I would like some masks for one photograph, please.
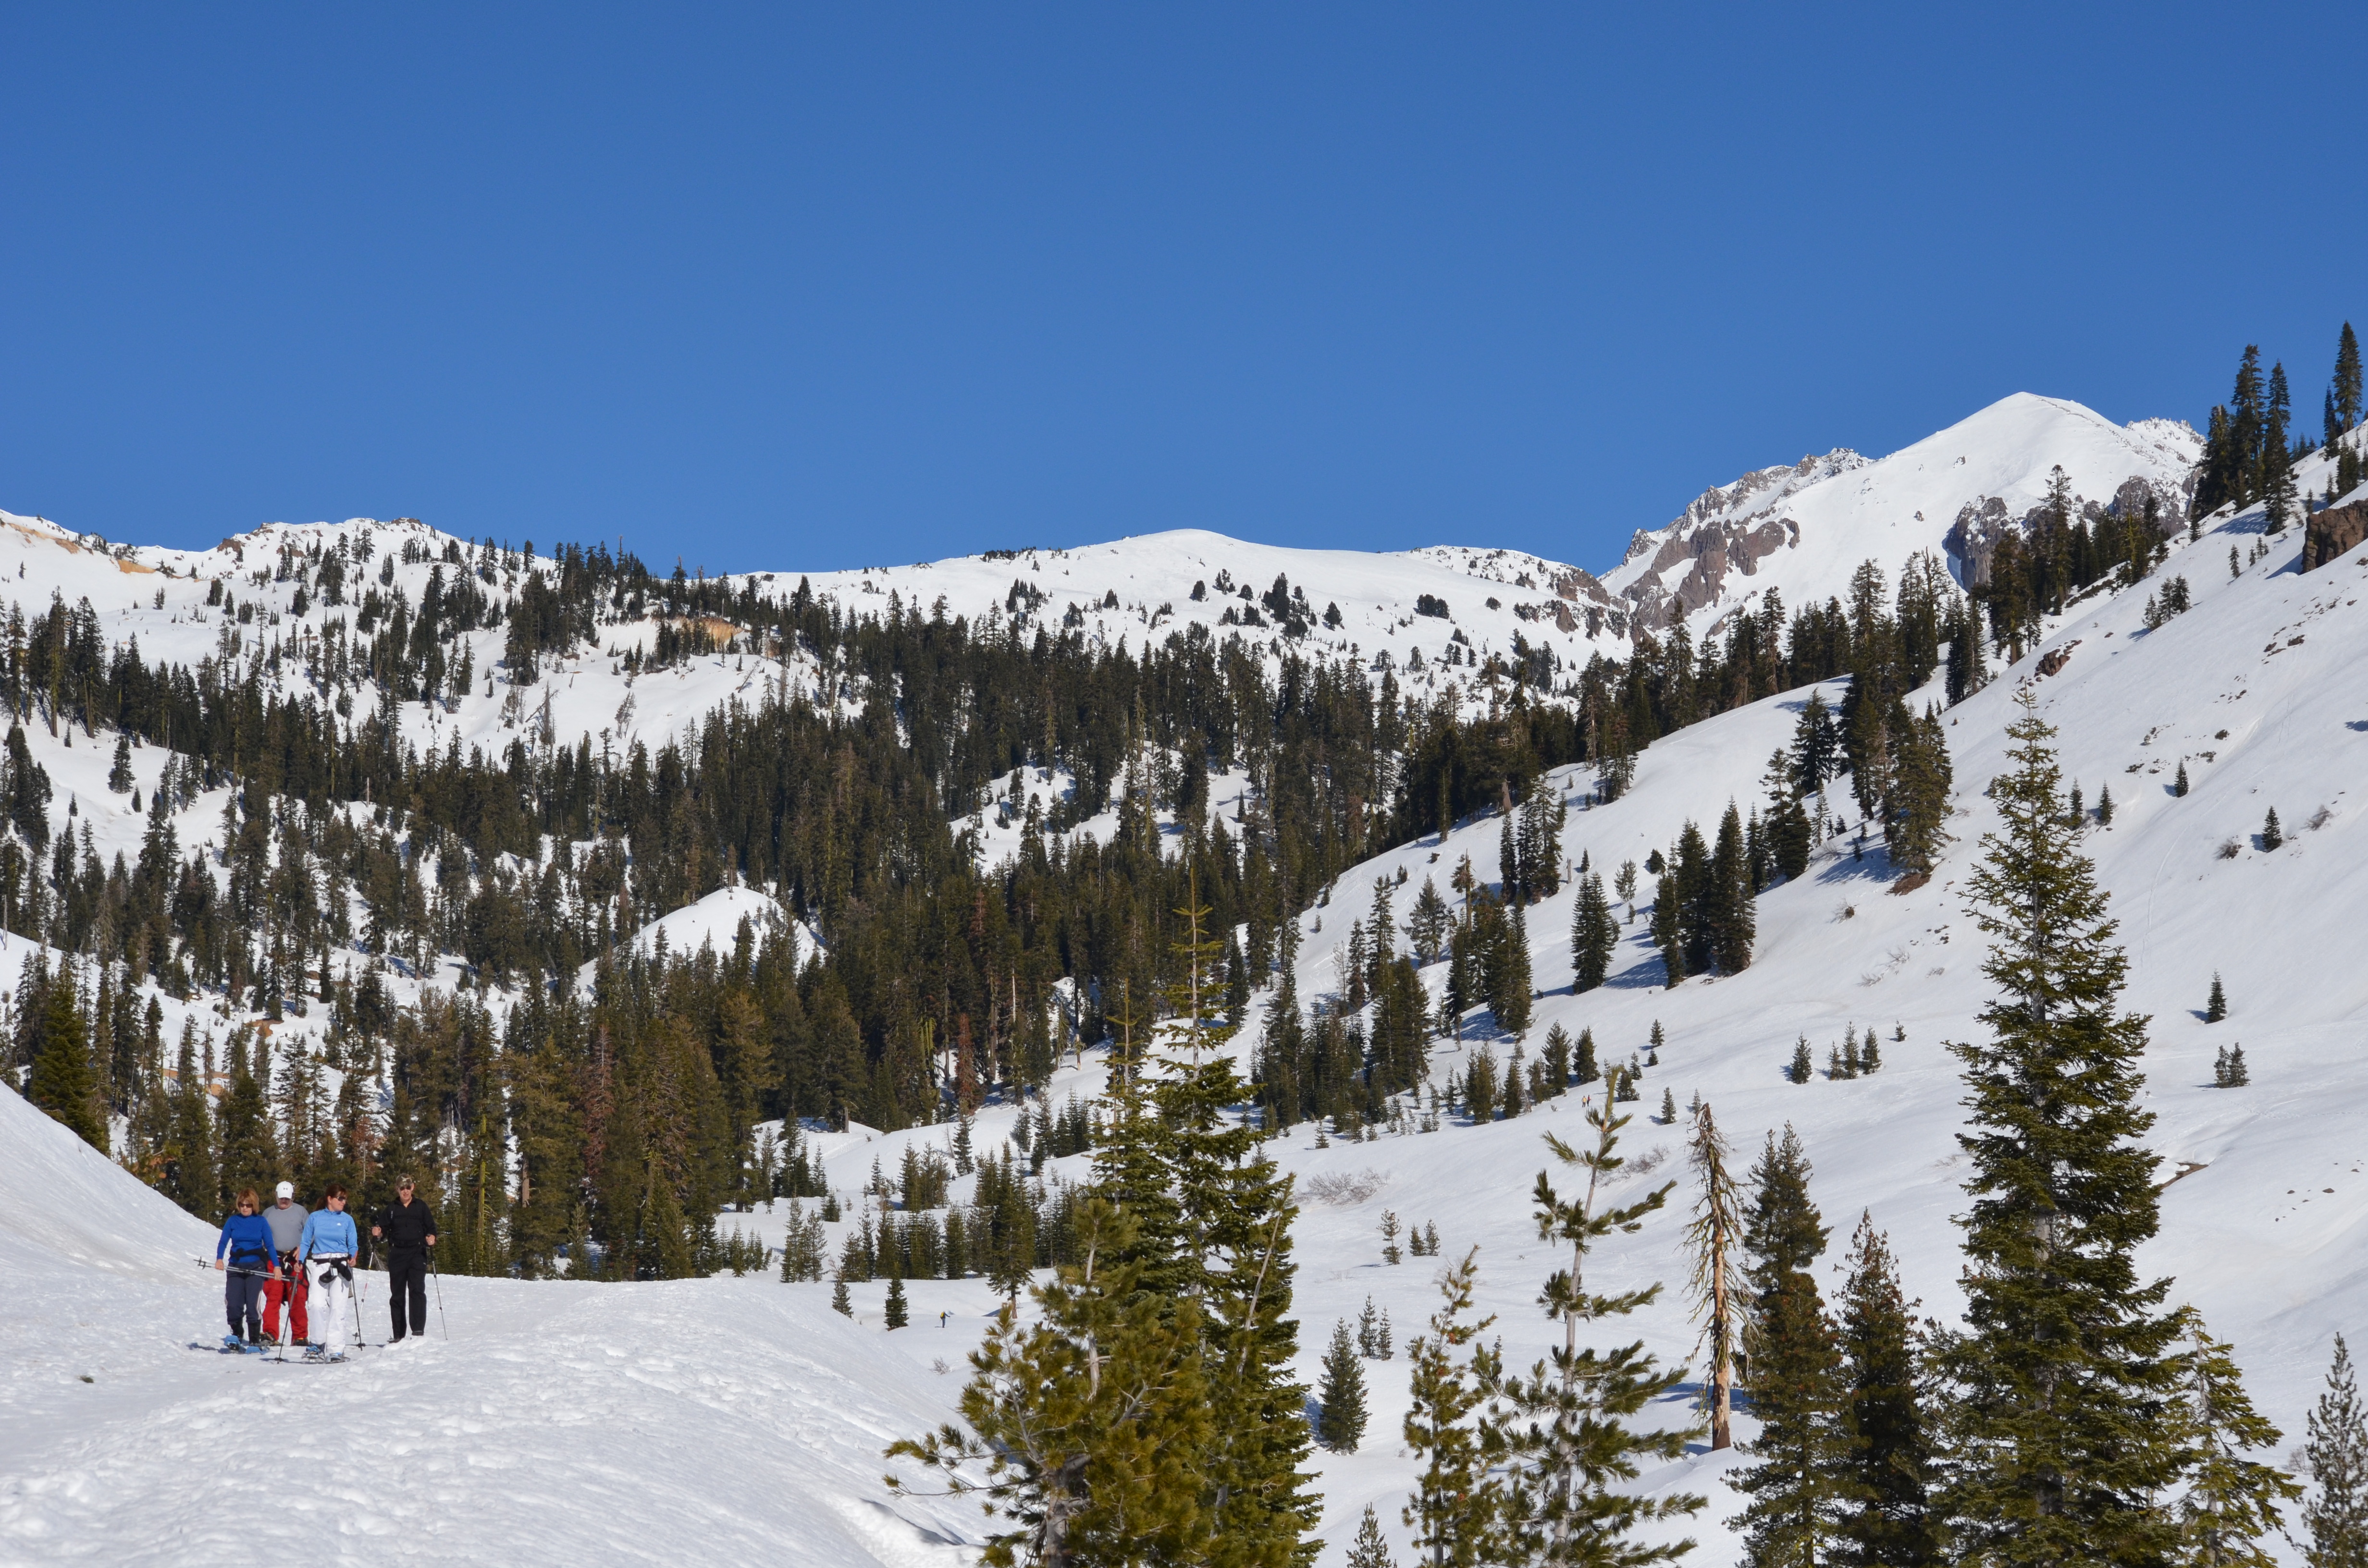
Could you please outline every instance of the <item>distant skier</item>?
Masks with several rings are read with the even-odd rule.
[[[345,1358],[348,1319],[354,1312],[352,1263],[359,1250],[359,1237],[353,1220],[346,1212],[347,1190],[333,1184],[324,1195],[324,1208],[311,1214],[304,1223],[298,1248],[299,1261],[306,1271],[312,1293],[310,1311],[314,1326],[320,1331],[318,1352],[330,1360]]]
[[[383,1210],[370,1231],[373,1239],[386,1239],[392,1343],[402,1341],[408,1333],[424,1336],[427,1310],[427,1250],[436,1244],[437,1228],[431,1208],[415,1199],[414,1180],[407,1175],[398,1178],[397,1201]]]
[[[261,1301],[266,1277],[276,1270],[269,1227],[256,1211],[260,1200],[251,1187],[239,1195],[234,1214],[226,1218],[218,1240],[216,1267],[225,1273],[225,1305],[230,1339],[252,1346],[260,1345],[262,1336]]]
[[[279,1265],[276,1274],[265,1282],[264,1330],[267,1337],[277,1342],[280,1337],[283,1303],[288,1310],[290,1340],[300,1345],[308,1341],[308,1319],[305,1290],[297,1286],[297,1252],[307,1216],[304,1207],[293,1201],[293,1185],[284,1180],[277,1185],[275,1204],[263,1211]]]

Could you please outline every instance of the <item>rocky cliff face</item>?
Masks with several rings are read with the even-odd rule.
[[[2029,507],[2014,517],[2006,502],[1998,496],[1984,496],[1961,507],[1944,540],[1944,550],[1957,566],[1959,578],[1968,585],[1987,582],[1990,561],[1999,540],[2009,528],[2030,534],[2044,512],[2044,504]],[[2100,502],[2074,493],[2075,509],[2091,526],[2103,517],[2142,516],[2150,499],[2156,507],[2157,526],[2167,538],[2184,527],[2192,489],[2192,475],[2180,482],[2135,474],[2123,480],[2109,500]]]
[[[2329,563],[2368,540],[2368,499],[2358,499],[2315,513],[2307,520],[2299,569],[2306,574]]]

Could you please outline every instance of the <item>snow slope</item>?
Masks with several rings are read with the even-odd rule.
[[[1642,1054],[1656,1019],[1670,1042],[1644,1078],[1627,1152],[1668,1159],[1649,1179],[1682,1178],[1679,1129],[1657,1124],[1661,1090],[1705,1097],[1746,1160],[1770,1131],[1793,1124],[1808,1144],[1835,1261],[1862,1210],[1892,1236],[1911,1293],[1943,1319],[1958,1310],[1961,1088],[1945,1040],[1968,1038],[1987,990],[1959,886],[1993,817],[1982,786],[2003,768],[2010,698],[2048,651],[2071,650],[2065,666],[2035,685],[2070,778],[2114,793],[2114,822],[2088,835],[2132,964],[2126,1005],[2152,1017],[2146,1096],[2166,1188],[2161,1233],[2144,1259],[2236,1344],[2258,1403],[2294,1442],[2338,1333],[2368,1328],[2367,975],[2348,953],[2351,934],[2368,926],[2368,551],[2301,577],[2294,532],[2232,582],[2225,550],[2259,537],[2249,516],[2175,553],[2165,573],[2190,578],[2196,608],[2155,632],[2143,630],[2143,588],[2093,608],[1950,716],[1958,837],[1931,885],[1895,897],[1879,846],[1855,861],[1844,841],[1828,842],[1804,877],[1760,898],[1756,959],[1746,972],[1666,988],[1639,920],[1628,929],[1611,984],[1580,997],[1568,992],[1570,890],[1529,911],[1539,1002],[1530,1048],[1552,1024],[1591,1028],[1607,1062]],[[1545,1162],[1539,1133],[1573,1131],[1577,1095],[1518,1119],[1316,1150],[1302,1129],[1285,1158],[1307,1176],[1379,1172],[1379,1192],[1342,1207],[1313,1206],[1302,1225],[1304,1337],[1312,1349],[1371,1292],[1406,1334],[1427,1311],[1430,1267],[1381,1265],[1380,1213],[1437,1223],[1449,1256],[1480,1245],[1484,1299],[1518,1361],[1543,1354],[1552,1336],[1531,1302],[1549,1264],[1526,1218],[1526,1185]],[[1805,697],[1794,691],[1677,733],[1647,750],[1629,797],[1570,817],[1565,853],[1607,869],[1756,792],[1756,774]],[[1304,997],[1334,985],[1335,954],[1378,874],[1409,872],[1396,907],[1468,853],[1484,881],[1496,877],[1497,823],[1485,821],[1387,855],[1345,878],[1299,957]],[[1606,1290],[1663,1280],[1671,1290],[1638,1320],[1651,1349],[1679,1363],[1692,1352],[1675,1211],[1608,1248],[1595,1273]],[[1326,1461],[1327,1529],[1344,1542],[1364,1501],[1401,1496],[1414,1467],[1391,1450],[1406,1399],[1402,1375],[1381,1373],[1369,1451]],[[1698,1453],[1646,1483],[1708,1490],[1702,1562],[1735,1560],[1722,1520],[1741,1505],[1718,1478],[1734,1460]],[[1875,1076],[1831,1082],[1821,1069],[1845,1028],[1880,1028],[1886,1063]],[[2214,1052],[2237,1041],[2247,1049],[2251,1087],[2213,1088]],[[1808,1039],[1821,1072],[1796,1086],[1783,1070],[1796,1036]],[[2211,1026],[2200,1015],[2213,973],[2226,978],[2232,1016]],[[1471,1045],[1434,1055],[1433,1076],[1456,1068],[1491,1030],[1475,1013]],[[2291,835],[2273,854],[2257,837],[2272,805]],[[2193,785],[2183,800],[2168,791],[2182,757]]]
[[[887,1498],[881,1449],[946,1417],[956,1383],[910,1357],[879,1354],[877,1335],[830,1312],[824,1296],[756,1278],[624,1286],[446,1279],[435,1336],[325,1367],[189,1352],[182,1342],[220,1334],[219,1277],[190,1260],[211,1254],[212,1233],[0,1088],[0,1253],[9,1304],[0,1317],[0,1563],[184,1564],[245,1558],[329,1563],[609,1563],[789,1561],[837,1568],[920,1568],[966,1560],[954,1547],[975,1516],[951,1502]],[[365,1333],[383,1340],[382,1276],[365,1276]]]

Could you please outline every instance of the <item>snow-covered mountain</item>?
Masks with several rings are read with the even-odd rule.
[[[1627,1136],[1636,1186],[1682,1176],[1678,1131],[1654,1118],[1663,1092],[1708,1100],[1742,1152],[1789,1123],[1805,1140],[1835,1256],[1862,1210],[1889,1234],[1922,1310],[1946,1319],[1956,1308],[1963,1090],[1945,1042],[1970,1038],[1987,990],[1964,897],[2016,691],[2033,690],[2088,800],[2110,787],[2117,811],[2087,835],[2131,962],[2128,1005],[2151,1017],[2146,1096],[2165,1181],[2162,1232],[2143,1259],[2237,1346],[2257,1403],[2294,1442],[2335,1334],[2368,1328],[2367,975],[2344,957],[2367,922],[2368,545],[2303,574],[2300,529],[2269,540],[2257,510],[2212,518],[2143,585],[2091,598],[1945,720],[1956,781],[1952,846],[1928,885],[1901,889],[1877,846],[1827,840],[1805,875],[1762,896],[1755,961],[1742,973],[1666,987],[1639,915],[1625,927],[1611,984],[1570,991],[1570,889],[1529,910],[1539,1036],[1589,1028],[1607,1062],[1641,1057],[1656,1021],[1668,1039]],[[219,1289],[178,1255],[210,1250],[203,1229],[0,1092],[0,1560],[180,1562],[230,1550],[368,1551],[373,1561],[670,1562],[684,1551],[863,1565],[969,1562],[979,1523],[966,1506],[892,1499],[877,1481],[884,1445],[947,1418],[993,1296],[984,1281],[908,1280],[914,1329],[882,1334],[880,1283],[856,1286],[854,1323],[827,1311],[828,1286],[746,1278],[624,1286],[448,1280],[451,1337],[326,1370],[191,1355],[181,1343],[217,1333]],[[1540,558],[1450,546],[1391,556],[1277,550],[1197,532],[807,578],[847,609],[1011,619],[1141,643],[1190,621],[1286,649],[1331,648],[1429,691],[1465,677],[1463,632],[1474,653],[1543,644],[1570,667],[1686,604],[1708,620],[1774,586],[1793,607],[1841,591],[1857,564],[1934,550],[1975,571],[1997,528],[2036,506],[2059,465],[2085,505],[2144,506],[2182,523],[2193,432],[2158,420],[2117,427],[2073,403],[2018,396],[1880,461],[1839,452],[1713,490],[1600,577]],[[1279,1140],[1278,1157],[1301,1178],[1301,1375],[1312,1384],[1330,1325],[1374,1301],[1406,1340],[1437,1302],[1429,1261],[1383,1262],[1382,1214],[1436,1226],[1449,1256],[1479,1246],[1484,1308],[1523,1366],[1554,1337],[1533,1302],[1550,1265],[1527,1212],[1543,1131],[1571,1131],[1584,1090],[1513,1119],[1318,1146],[1312,1126]],[[415,602],[450,541],[414,523],[274,527],[197,553],[119,548],[13,517],[0,538],[0,597],[89,598],[105,631],[159,659],[270,658],[287,691],[307,690],[340,608],[305,608],[270,569],[283,543],[367,531]],[[615,666],[650,623],[613,623],[520,701],[499,666],[499,632],[472,632],[478,677],[450,700],[404,705],[407,737],[494,749],[541,733],[617,743],[681,733],[716,705],[777,689],[840,701],[821,670],[737,649],[631,681]],[[1807,697],[1796,690],[1656,741],[1620,801],[1594,806],[1583,767],[1550,779],[1571,803],[1563,852],[1608,870],[1760,796],[1759,774]],[[1304,1001],[1336,991],[1349,926],[1386,879],[1402,920],[1425,879],[1495,878],[1500,823],[1485,817],[1355,867],[1302,919],[1296,984]],[[1391,1537],[1414,1469],[1395,1437],[1407,1406],[1404,1358],[1366,1365],[1372,1417],[1361,1452],[1318,1455],[1328,1568],[1372,1503]],[[1637,1330],[1669,1362],[1692,1355],[1673,1212],[1608,1245],[1593,1277],[1605,1290],[1668,1282]],[[29,743],[102,855],[137,850],[142,820],[106,788],[103,748],[32,725]],[[398,1466],[416,1485],[300,1496],[247,1518],[219,1507],[223,1452],[259,1466],[360,1478]],[[1708,1494],[1692,1562],[1735,1562],[1733,1455],[1695,1451],[1639,1484]],[[948,1127],[816,1136],[833,1187],[851,1193],[909,1146],[944,1147]],[[643,932],[644,945],[725,945],[742,915],[771,920],[759,893],[731,888]],[[1844,1030],[1883,1037],[1879,1074],[1793,1084],[1783,1071],[1800,1037],[1821,1064]],[[1435,1083],[1483,1049],[1511,1053],[1483,1014],[1431,1057]],[[1258,600],[1281,574],[1305,597],[1304,638]],[[218,831],[220,791],[181,813],[185,846]],[[2214,1053],[2241,1042],[2251,1085],[2214,1088]],[[1053,1097],[1094,1092],[1101,1068],[1090,1052],[1055,1080]],[[973,1134],[989,1150],[1012,1133],[1014,1108],[990,1105]],[[2149,628],[2146,606],[2175,577],[2192,608]],[[786,1202],[742,1221],[777,1243],[791,1218]],[[2226,983],[2228,1019],[2200,1017],[2214,973]],[[2258,835],[2274,807],[2289,836],[2273,851]],[[252,614],[206,604],[217,577]],[[154,746],[134,755],[145,788],[162,763]]]
[[[1635,635],[1665,628],[1681,605],[1701,631],[1776,589],[1793,608],[1844,592],[1852,569],[1873,559],[1893,582],[1916,552],[1944,554],[1962,583],[1977,579],[2000,528],[2034,510],[2059,466],[2084,510],[2139,507],[2153,494],[2167,531],[2181,521],[2201,441],[2183,423],[2147,419],[2123,427],[2074,403],[2017,393],[1892,456],[1873,461],[1846,451],[1759,472],[1707,493],[1663,529],[1637,532],[1622,563],[1603,574],[1517,551],[1445,545],[1396,553],[1287,549],[1186,529],[1071,549],[999,551],[932,562],[804,574],[793,566],[725,577],[763,596],[786,596],[800,585],[850,615],[945,614],[992,626],[1078,631],[1100,646],[1143,648],[1194,624],[1279,660],[1288,653],[1351,659],[1412,694],[1479,701],[1472,674],[1490,657],[1546,650],[1563,686],[1597,653],[1624,659]],[[520,592],[519,572],[482,570],[477,548],[412,519],[265,526],[203,551],[121,545],[0,511],[0,591],[38,610],[52,596],[89,599],[111,640],[135,639],[149,661],[266,660],[281,689],[297,691],[324,658],[324,641],[347,635],[370,588],[402,589],[410,604],[465,573],[504,608]],[[404,737],[422,747],[484,746],[493,755],[521,736],[627,747],[637,736],[655,745],[727,700],[757,701],[769,686],[816,696],[821,675],[793,652],[785,663],[748,647],[637,679],[615,667],[620,654],[651,645],[656,623],[640,615],[603,621],[596,646],[580,648],[529,690],[509,682],[498,627],[461,636],[478,681],[397,714]],[[289,562],[340,543],[370,566],[351,573],[337,603],[293,580]],[[224,583],[240,612],[208,604]]]
[[[2183,520],[2203,442],[2185,423],[2151,418],[2119,426],[2078,403],[2019,392],[1884,459],[1872,460],[1844,449],[1757,472],[1702,495],[1666,528],[1635,534],[1620,566],[1604,575],[1604,586],[1648,626],[1663,626],[1676,613],[1719,612],[1775,590],[1792,606],[1836,594],[1860,562],[1873,559],[1895,583],[1907,556],[1923,550],[1943,553],[1961,585],[1981,580],[2000,528],[2025,520],[2046,497],[2054,470],[2062,469],[2082,514],[2141,513],[2151,495],[2166,533]]]

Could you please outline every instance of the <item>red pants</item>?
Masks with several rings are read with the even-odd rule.
[[[268,1278],[264,1283],[265,1305],[263,1319],[266,1337],[277,1341],[280,1336],[279,1316],[283,1301],[291,1298],[290,1282],[285,1276]],[[308,1292],[299,1282],[292,1290],[291,1310],[291,1340],[298,1343],[308,1341],[306,1297]]]

